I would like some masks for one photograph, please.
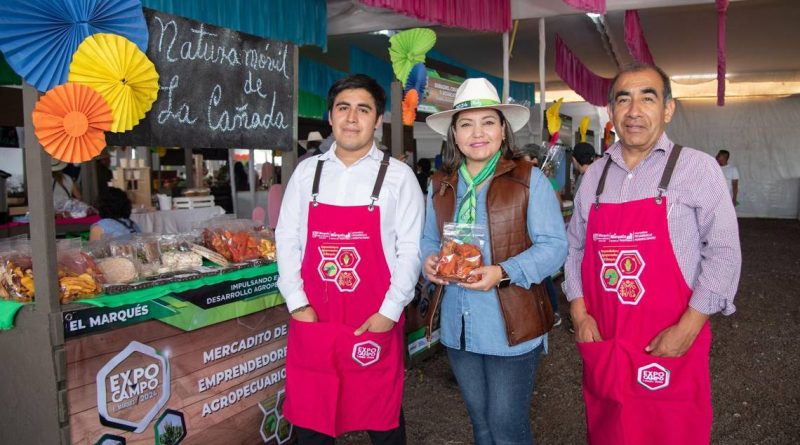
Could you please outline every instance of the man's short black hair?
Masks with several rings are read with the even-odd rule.
[[[608,92],[608,103],[613,105],[614,101],[614,87],[619,77],[626,73],[639,72],[649,70],[655,71],[661,78],[664,86],[662,92],[664,106],[666,105],[672,97],[671,85],[669,77],[660,67],[653,65],[641,63],[637,62],[624,67],[615,75],[610,84]]]
[[[719,150],[717,157],[721,156],[725,156],[726,160],[730,158],[730,152],[727,150],[721,149],[723,150]]]
[[[594,161],[596,153],[594,147],[590,143],[584,142],[579,142],[574,146],[573,151],[573,156],[577,162],[581,165],[589,165]]]
[[[100,195],[97,202],[97,207],[100,218],[122,218],[127,219],[131,216],[132,206],[128,197],[124,191],[118,188],[110,187]]]
[[[386,103],[386,94],[384,89],[378,84],[376,80],[369,76],[362,74],[354,74],[338,80],[333,84],[329,90],[327,100],[327,108],[330,113],[333,107],[336,96],[344,90],[355,89],[363,89],[370,93],[374,100],[376,106],[377,116],[380,117],[384,114]]]

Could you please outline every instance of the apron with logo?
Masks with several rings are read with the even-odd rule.
[[[656,197],[616,204],[599,202],[611,160],[606,163],[588,219],[585,249],[581,270],[585,304],[589,314],[596,319],[603,342],[576,343],[583,361],[583,393],[586,406],[588,438],[590,444],[638,445],[643,444],[709,444],[712,416],[709,362],[711,335],[707,322],[685,355],[678,358],[659,358],[646,353],[645,348],[662,330],[677,323],[688,306],[692,293],[681,272],[671,244],[667,219],[669,203],[664,195],[682,147],[676,144],[664,170]]]
[[[335,437],[349,431],[363,430],[386,431],[399,426],[404,374],[403,316],[391,331],[383,333],[364,332],[360,337],[353,334],[369,317],[378,312],[390,285],[390,273],[383,251],[380,227],[380,208],[375,206],[389,163],[389,156],[385,155],[368,206],[337,206],[316,202],[323,163],[318,161],[308,216],[308,233],[301,271],[305,292],[320,321],[313,323],[290,320],[288,337],[285,415],[292,424]]]

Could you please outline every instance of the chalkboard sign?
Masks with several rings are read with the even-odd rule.
[[[160,92],[147,116],[133,130],[123,133],[107,133],[108,145],[178,146],[182,147],[292,149],[293,121],[293,58],[294,46],[288,43],[268,40],[145,8],[144,13],[149,29],[148,58],[154,63],[159,76]]]

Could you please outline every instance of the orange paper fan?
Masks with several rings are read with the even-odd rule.
[[[73,83],[66,83],[52,89],[39,99],[32,114],[32,118],[36,135],[43,147],[53,158],[70,163],[78,163],[87,161],[98,155],[106,145],[104,132],[110,129],[113,119],[111,109],[102,96],[89,86]]]
[[[419,98],[417,90],[412,88],[406,92],[406,95],[402,103],[402,116],[403,124],[407,126],[412,126],[416,118],[416,113],[419,101]]]

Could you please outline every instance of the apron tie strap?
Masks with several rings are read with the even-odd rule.
[[[384,151],[383,157],[372,193],[370,198],[371,202],[368,208],[370,212],[373,211],[375,203],[378,199],[388,168],[390,161],[390,156],[388,151]]]
[[[316,208],[318,204],[317,197],[319,193],[319,187],[321,176],[324,160],[319,157],[316,167],[315,174],[312,187],[312,205]]]
[[[656,204],[661,204],[663,200],[662,198],[668,187],[683,145],[675,144],[671,152],[661,178],[658,188],[658,192],[655,200]]]

